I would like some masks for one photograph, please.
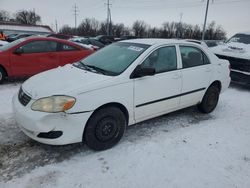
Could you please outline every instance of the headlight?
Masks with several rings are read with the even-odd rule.
[[[50,113],[61,112],[68,110],[74,106],[76,100],[75,99],[75,98],[68,96],[52,96],[50,97],[42,98],[37,100],[32,104],[31,109],[35,111],[50,112]]]

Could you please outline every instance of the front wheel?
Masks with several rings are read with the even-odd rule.
[[[125,117],[122,111],[119,109],[115,107],[108,107],[99,110],[92,115],[89,120],[86,126],[83,136],[83,142],[86,142],[87,146],[92,149],[98,151],[104,150],[112,147],[118,143],[122,137],[125,131],[127,122]]]
[[[209,113],[211,112],[216,108],[219,98],[220,91],[218,87],[214,85],[213,85],[209,87],[206,92],[204,96],[203,97],[202,101],[198,106],[199,111],[203,112],[204,113]]]

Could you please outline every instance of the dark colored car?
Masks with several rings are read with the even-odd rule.
[[[126,35],[125,36],[121,36],[120,39],[121,40],[126,40],[133,39],[137,39],[137,37],[136,36]]]
[[[115,40],[113,36],[101,35],[97,36],[94,38],[94,39],[104,44],[104,45],[108,45],[114,42]]]
[[[73,35],[59,34],[54,33],[52,34],[47,35],[47,37],[52,37],[62,39],[68,40],[74,37]]]
[[[86,38],[76,37],[78,38],[74,38],[70,39],[70,41],[77,42],[88,45],[92,45],[95,50],[97,50],[106,46],[102,43],[93,38]]]
[[[250,32],[246,33],[238,33],[236,34],[232,37],[225,43],[221,45],[211,48],[212,50],[219,58],[228,60],[230,63],[231,67],[231,71],[230,75],[233,82],[234,81],[242,83],[250,84]]]
[[[23,33],[21,34],[16,34],[10,35],[7,39],[8,42],[12,42],[19,39],[27,37],[34,35],[35,34],[27,33]]]
[[[95,51],[91,49],[87,49],[69,41],[54,38],[42,37],[30,37],[17,40],[13,42],[0,47],[0,83],[2,83],[6,77],[28,77],[47,70],[70,63],[74,63],[93,53]]]

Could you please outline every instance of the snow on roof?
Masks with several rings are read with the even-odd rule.
[[[52,31],[49,27],[45,26],[33,26],[19,25],[15,25],[9,24],[11,25],[5,24],[0,24],[0,30],[7,30],[16,31],[29,32],[33,31],[31,32],[49,33],[52,33]]]

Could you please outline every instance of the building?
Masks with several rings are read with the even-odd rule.
[[[48,26],[42,25],[30,25],[20,24],[12,22],[0,22],[0,31],[2,31],[7,35],[14,33],[18,33],[17,34],[21,33],[25,33],[42,34],[49,34],[54,33],[52,29]]]

